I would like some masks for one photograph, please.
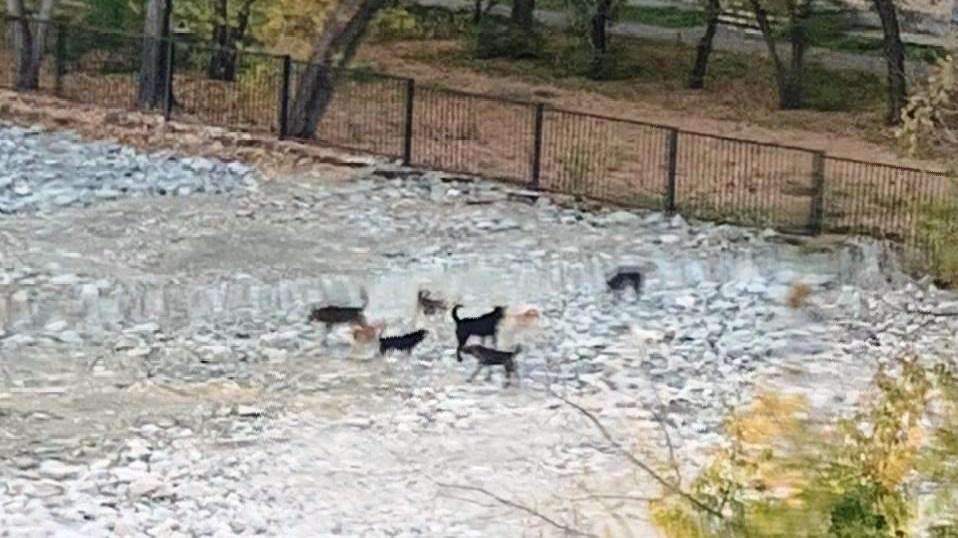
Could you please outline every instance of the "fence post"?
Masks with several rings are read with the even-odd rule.
[[[677,167],[678,145],[678,136],[679,132],[676,128],[671,128],[667,131],[666,142],[667,173],[665,189],[664,210],[669,213],[673,213],[677,210],[676,187]]]
[[[403,166],[410,166],[412,161],[413,123],[415,87],[415,80],[411,78],[406,80],[405,107],[404,125]]]
[[[175,64],[174,41],[173,36],[171,33],[166,40],[166,70],[164,74],[165,78],[164,83],[164,119],[169,121],[171,117],[174,99],[173,92],[173,85]]]
[[[67,28],[65,22],[58,22],[56,26],[56,33],[55,68],[55,76],[54,95],[59,97],[62,96],[63,84],[63,78],[65,74],[66,62],[66,46]]]
[[[534,127],[534,142],[532,162],[532,189],[540,189],[541,160],[543,136],[544,110],[545,106],[544,103],[537,103],[535,108]]]
[[[282,57],[282,68],[278,99],[278,137],[281,141],[288,136],[288,128],[289,96],[291,72],[291,58],[289,54]]]
[[[810,232],[815,235],[819,235],[824,231],[825,178],[825,153],[820,151],[812,153],[812,190],[810,220],[809,222]]]

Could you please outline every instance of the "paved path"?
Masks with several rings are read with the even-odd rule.
[[[884,59],[879,55],[856,54],[817,47],[811,47],[805,56],[809,62],[816,62],[832,69],[861,71],[883,76],[886,71]],[[704,33],[705,26],[678,29],[661,27],[632,22],[618,22],[611,27],[610,32],[615,35],[670,42],[678,42],[694,46]],[[714,50],[755,54],[769,57],[766,46],[760,38],[748,36],[739,30],[725,26],[720,26],[713,42]],[[541,23],[549,27],[564,28],[568,25],[566,14],[557,11],[535,10],[535,17]],[[419,4],[425,6],[441,7],[454,10],[472,10],[474,4],[469,0],[414,0]],[[922,76],[927,70],[927,65],[920,62],[911,62],[907,65],[910,77]],[[491,12],[500,15],[508,15],[510,11],[509,6],[494,6]],[[780,41],[781,50],[787,54],[788,44]]]

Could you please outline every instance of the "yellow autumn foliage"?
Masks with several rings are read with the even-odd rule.
[[[266,48],[281,54],[288,54],[298,60],[307,60],[310,56],[315,38],[321,30],[334,4],[331,0],[271,0],[263,7],[260,24],[252,28],[254,38]]]
[[[875,379],[873,398],[851,417],[833,422],[810,420],[807,401],[802,397],[759,394],[750,406],[728,416],[725,427],[728,444],[717,452],[692,485],[691,494],[724,515],[720,519],[696,510],[676,495],[651,504],[652,521],[670,538],[705,538],[746,536],[757,538],[789,536],[811,538],[891,538],[900,532],[908,533],[916,518],[916,501],[909,496],[909,484],[922,472],[927,478],[952,471],[948,461],[958,459],[958,443],[946,442],[958,435],[950,425],[958,422],[945,417],[935,432],[926,431],[926,418],[933,395],[933,377],[915,356],[898,357],[890,368],[880,370]],[[938,413],[958,410],[950,404],[958,400],[958,391],[937,408]],[[934,441],[936,461],[928,461],[929,438]],[[942,483],[946,492],[958,492],[954,483]],[[943,370],[937,374],[942,379],[955,379]]]

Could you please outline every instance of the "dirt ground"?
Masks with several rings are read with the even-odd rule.
[[[507,97],[522,96],[568,110],[630,119],[716,135],[801,147],[827,152],[833,156],[859,160],[884,162],[929,169],[938,169],[938,163],[905,157],[891,144],[891,137],[886,135],[884,144],[865,141],[851,134],[861,131],[853,127],[857,115],[834,112],[798,111],[786,113],[796,121],[814,127],[807,129],[772,128],[760,126],[753,122],[732,119],[737,110],[717,103],[708,105],[693,92],[682,90],[656,96],[643,95],[633,100],[616,99],[584,90],[573,90],[552,85],[487,75],[476,71],[437,65],[416,58],[424,53],[432,57],[439,56],[445,51],[452,53],[461,49],[461,44],[453,41],[408,41],[383,45],[367,44],[360,49],[357,61],[370,63],[389,73],[453,88],[466,89],[471,92]]]

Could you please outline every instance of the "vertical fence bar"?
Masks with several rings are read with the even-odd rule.
[[[286,55],[281,58],[282,63],[281,78],[278,90],[278,115],[278,138],[283,141],[288,135],[288,117],[290,88],[291,70],[291,59],[290,55]]]
[[[532,188],[536,189],[540,188],[541,161],[543,137],[544,103],[537,103],[535,107],[534,128],[534,142],[532,160]]]
[[[664,208],[665,212],[675,213],[677,206],[676,194],[677,190],[676,180],[677,174],[678,140],[678,129],[670,128],[667,133],[666,140],[667,168],[667,173],[665,189]]]
[[[809,226],[809,231],[814,235],[820,235],[824,229],[825,177],[825,153],[819,151],[812,153],[812,191]]]
[[[63,91],[63,78],[65,73],[66,63],[66,46],[67,28],[65,22],[58,22],[56,25],[56,38],[55,63],[55,76],[54,95],[61,96]]]
[[[166,51],[166,63],[164,91],[164,119],[168,121],[171,117],[174,97],[173,94],[174,64],[175,60],[174,45],[174,40],[172,34],[166,40],[167,46]]]
[[[411,78],[406,80],[404,119],[403,158],[403,166],[410,166],[412,162],[413,128],[415,93],[415,80]]]

